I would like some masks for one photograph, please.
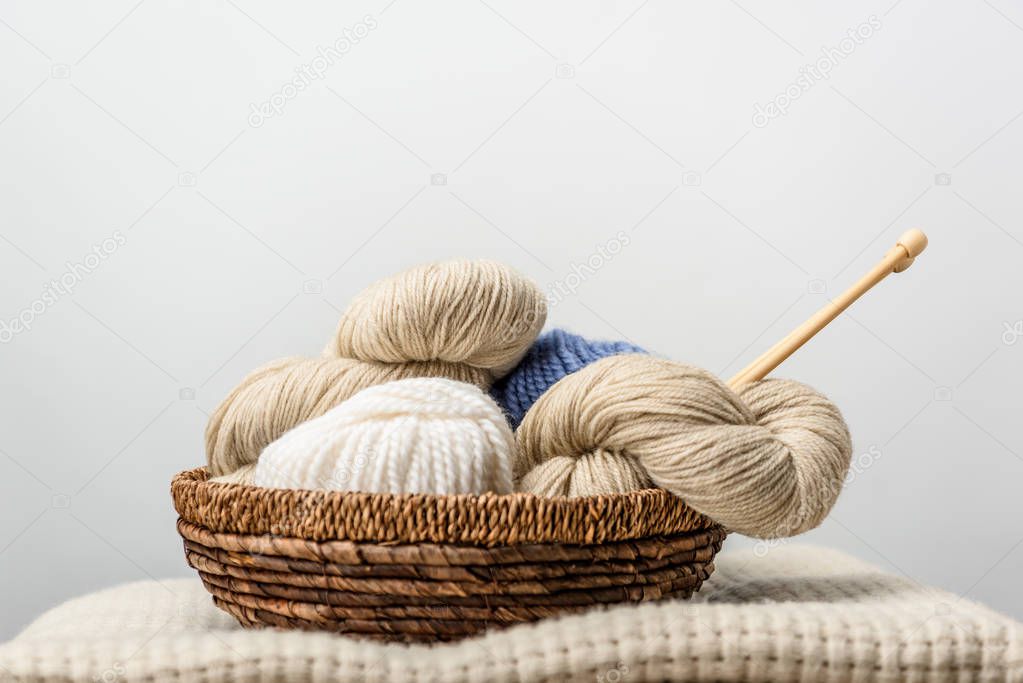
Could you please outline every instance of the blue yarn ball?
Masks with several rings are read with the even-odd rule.
[[[491,389],[491,394],[507,415],[513,427],[517,428],[527,411],[544,392],[560,379],[599,359],[613,355],[627,353],[646,353],[643,349],[625,341],[593,341],[561,329],[554,329],[540,336],[513,370],[495,383]]]

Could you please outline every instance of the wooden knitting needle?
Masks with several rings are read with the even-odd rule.
[[[916,257],[926,248],[928,241],[926,236],[921,230],[913,229],[904,233],[879,263],[842,294],[833,300],[728,381],[729,386],[734,389],[761,379],[767,375],[840,314],[867,291],[893,272],[899,273],[910,267]]]

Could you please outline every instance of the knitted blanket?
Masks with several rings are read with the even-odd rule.
[[[358,641],[324,633],[241,630],[231,617],[215,608],[197,578],[134,583],[78,598],[45,613],[15,639],[0,647],[0,680],[33,681],[436,681],[472,683],[478,681],[577,681],[619,683],[650,681],[1023,681],[1023,631],[1017,622],[953,595],[884,573],[835,551],[784,545],[757,554],[749,551],[721,555],[716,573],[695,599],[613,607],[522,626],[443,646],[407,646]]]

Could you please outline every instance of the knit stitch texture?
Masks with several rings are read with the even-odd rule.
[[[494,401],[476,386],[442,378],[410,378],[368,387],[318,418],[304,422],[265,447],[255,466],[253,484],[267,488],[318,489],[389,493],[479,494],[484,492],[511,493],[513,489],[511,473],[515,444],[512,432]]]
[[[525,356],[511,372],[492,386],[491,394],[504,410],[513,427],[517,428],[526,412],[541,395],[556,382],[567,375],[575,372],[595,361],[608,356],[626,353],[646,353],[643,349],[625,341],[601,341],[591,340],[561,329],[553,329],[541,335],[528,350]]]
[[[692,601],[673,600],[612,607],[516,627],[448,645],[393,645],[360,641],[320,632],[242,630],[230,616],[213,606],[198,579],[138,582],[78,598],[45,613],[14,640],[0,647],[0,681],[148,681],[152,683],[389,682],[395,681],[456,683],[545,681],[563,683],[674,681],[831,681],[912,681],[920,683],[1023,680],[1023,634],[1020,623],[964,599],[881,571],[832,550],[785,545],[721,555],[716,572]]]

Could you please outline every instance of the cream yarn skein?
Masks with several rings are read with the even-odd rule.
[[[419,266],[370,286],[355,298],[340,320],[336,333],[322,358],[276,360],[250,373],[215,410],[206,428],[207,466],[212,477],[227,475],[245,465],[255,463],[262,449],[294,426],[321,415],[364,388],[395,380],[414,377],[441,377],[468,382],[484,389],[519,361],[541,329],[546,319],[546,297],[534,283],[509,267],[494,262],[457,260]]]
[[[218,477],[227,475],[244,466],[253,464],[263,448],[295,426],[307,420],[320,416],[366,387],[408,377],[445,377],[484,386],[488,384],[488,374],[482,369],[447,363],[419,363],[397,364],[370,363],[344,358],[289,358],[274,361],[250,373],[219,406],[211,417],[206,429],[206,442],[211,474]]]
[[[676,494],[694,508],[734,531],[761,538],[791,536],[818,526],[833,506],[848,470],[852,450],[849,432],[836,405],[809,387],[789,380],[768,379],[743,387],[738,395],[712,374],[700,368],[642,355],[623,355],[604,358],[558,381],[529,409],[516,433],[519,455],[515,470],[520,490],[545,495],[588,495],[625,492],[653,484]]]
[[[487,492],[510,493],[513,489],[511,466],[516,444],[511,429],[497,404],[476,386],[440,378],[415,378],[391,382],[364,389],[320,417],[296,427],[265,448],[255,466],[253,484],[264,487],[402,493],[475,494]]]

